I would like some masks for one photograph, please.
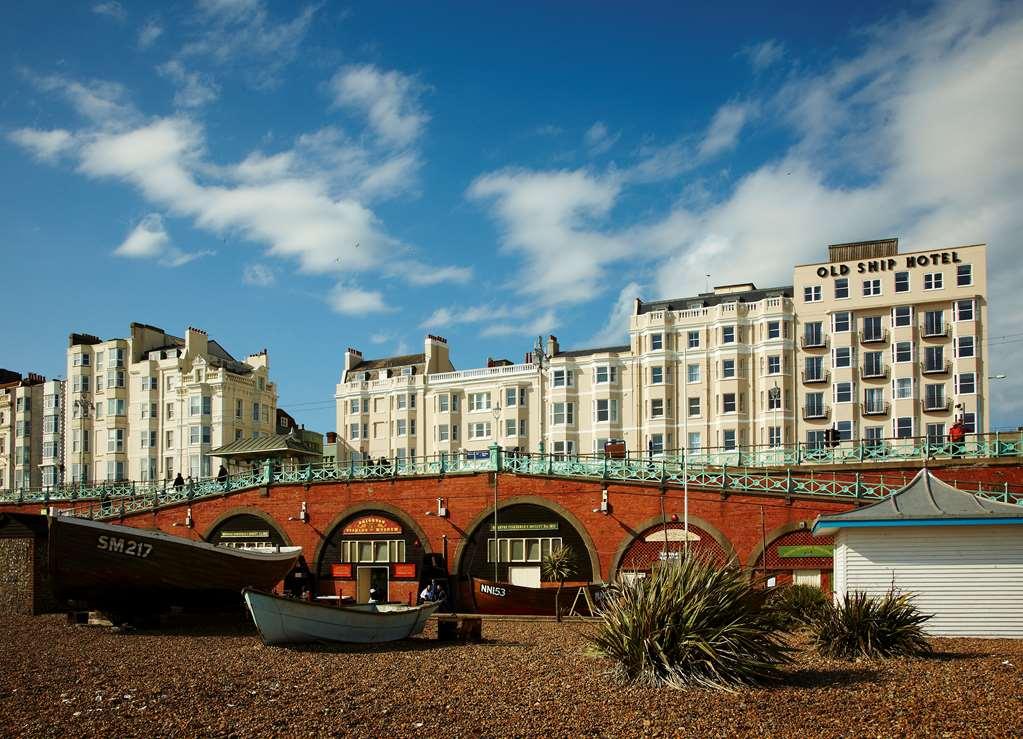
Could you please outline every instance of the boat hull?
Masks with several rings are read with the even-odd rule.
[[[503,615],[533,615],[556,616],[555,603],[557,589],[553,587],[547,588],[531,588],[476,578],[472,578],[472,596],[477,612],[482,614]],[[559,605],[563,611],[569,609],[578,591],[578,586],[566,586],[562,590]]]
[[[279,552],[253,552],[215,546],[149,530],[58,516],[50,519],[49,558],[55,591],[59,599],[97,609],[124,612],[154,611],[173,606],[217,608],[239,604],[240,592],[246,587],[272,589],[293,567],[301,552],[301,547],[290,547]]]
[[[357,643],[381,643],[402,640],[421,633],[428,619],[441,604],[433,603],[416,606],[377,604],[337,607],[287,598],[249,588],[243,592],[245,602],[264,643],[270,645],[328,642]]]

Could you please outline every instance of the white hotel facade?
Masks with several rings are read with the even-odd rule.
[[[963,418],[970,433],[988,430],[986,246],[978,245],[899,254],[897,239],[829,246],[828,262],[794,267],[793,285],[761,289],[750,283],[721,286],[691,297],[635,304],[627,345],[564,351],[553,336],[545,341],[548,360],[541,369],[529,354],[523,364],[491,360],[487,367],[458,371],[451,364],[446,340],[428,335],[421,354],[366,360],[356,349],[348,349],[335,397],[340,446],[349,457],[401,459],[484,449],[495,443],[506,449],[571,455],[597,453],[608,439],[624,439],[630,452],[792,446],[821,444],[826,429],[835,428],[844,440],[871,443],[890,438],[945,438],[955,418]]]

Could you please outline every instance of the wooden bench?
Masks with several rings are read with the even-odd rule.
[[[438,641],[463,641],[482,642],[482,616],[461,614],[445,614],[437,616],[438,636]]]

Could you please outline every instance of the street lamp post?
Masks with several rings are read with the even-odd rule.
[[[496,584],[499,580],[499,541],[498,518],[498,496],[500,449],[497,444],[498,434],[500,426],[501,407],[499,403],[494,405],[492,413],[495,420],[493,432],[494,446],[493,452],[494,460],[494,498],[493,521],[494,553],[494,581]]]
[[[75,406],[80,410],[79,419],[81,423],[79,443],[80,466],[79,475],[79,487],[84,489],[86,481],[86,476],[84,464],[86,432],[85,427],[85,422],[88,418],[90,409],[94,409],[95,404],[89,400],[87,396],[83,393],[81,398],[77,398],[73,401]]]
[[[540,435],[538,449],[541,456],[545,453],[545,434],[544,427],[546,414],[544,404],[544,371],[549,368],[549,358],[544,349],[542,336],[538,336],[533,351],[533,364],[537,369],[538,373],[540,425]]]

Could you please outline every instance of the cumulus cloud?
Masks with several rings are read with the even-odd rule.
[[[274,272],[269,266],[259,263],[255,263],[245,266],[242,279],[244,284],[257,287],[268,287],[274,285],[276,281],[276,277]]]
[[[54,162],[73,145],[73,137],[71,133],[63,129],[45,130],[36,130],[23,128],[15,130],[7,135],[10,140],[28,150],[40,161]]]
[[[785,47],[783,43],[773,39],[769,39],[760,43],[748,46],[743,49],[741,54],[747,58],[754,72],[759,73],[779,62],[785,55]]]
[[[606,346],[627,343],[631,317],[634,311],[635,299],[641,296],[644,289],[638,282],[632,281],[625,285],[621,290],[604,325],[586,344],[593,346]]]
[[[512,307],[503,305],[481,304],[483,305],[456,307],[439,307],[419,325],[422,328],[434,330],[460,324],[478,323],[525,316],[530,311],[526,306]]]
[[[558,322],[555,312],[551,310],[547,310],[526,321],[513,323],[505,322],[488,324],[481,332],[481,336],[487,337],[508,336],[534,336],[547,334],[557,328]]]
[[[219,95],[219,86],[209,77],[194,71],[189,71],[180,61],[172,59],[156,68],[158,72],[173,83],[177,88],[174,98],[175,105],[186,108],[193,108],[200,107],[216,100]]]
[[[420,106],[419,99],[423,86],[414,78],[395,71],[383,71],[372,65],[357,65],[343,68],[332,78],[330,86],[336,106],[355,109],[365,115],[370,126],[381,139],[391,144],[407,145],[416,139],[429,118]]]
[[[156,213],[151,213],[141,219],[124,240],[113,252],[115,256],[137,259],[151,259],[166,267],[178,267],[205,256],[212,256],[215,252],[206,250],[194,252],[185,252],[173,246],[164,226],[162,215]]]
[[[96,80],[82,82],[59,75],[36,76],[28,73],[29,80],[42,91],[58,93],[64,97],[77,113],[93,123],[106,128],[122,128],[136,122],[139,118],[137,111],[127,98],[127,94],[123,86],[115,82]]]
[[[751,114],[751,108],[748,104],[730,103],[719,108],[711,122],[707,131],[697,150],[698,159],[704,160],[733,148],[736,144],[743,128],[746,124]]]
[[[163,34],[163,26],[157,20],[150,20],[143,25],[139,31],[137,40],[137,44],[140,49],[147,49],[155,43],[158,38]]]
[[[335,312],[347,315],[361,316],[369,314],[393,312],[395,308],[387,304],[382,293],[378,291],[365,290],[352,285],[338,283],[328,296],[328,303]]]

